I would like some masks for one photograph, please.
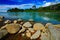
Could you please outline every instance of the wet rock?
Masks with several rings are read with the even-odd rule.
[[[19,24],[7,24],[1,28],[3,29],[5,27],[7,31],[11,34],[17,33],[21,27],[20,26]]]
[[[50,40],[50,38],[49,38],[47,33],[45,32],[46,33],[41,33],[41,35],[40,39],[43,40]]]
[[[25,31],[27,29],[23,27],[22,28],[18,33],[21,33]]]
[[[0,16],[0,22],[2,22],[4,18],[4,16]]]
[[[32,35],[30,39],[37,39],[40,35],[41,34],[40,30],[36,30],[38,31]]]
[[[23,20],[21,19],[16,20],[19,22]]]
[[[27,22],[22,25],[27,28],[28,28],[32,26],[33,25],[29,22]]]
[[[36,23],[33,25],[33,29],[36,30],[41,30],[43,32],[47,31],[46,30],[43,24],[39,23]]]
[[[19,21],[16,20],[14,20],[13,23],[15,24]]]
[[[19,24],[23,25],[23,23],[24,23],[22,19],[19,19],[17,20]]]
[[[0,19],[0,22],[4,21],[2,20],[4,19]]]
[[[7,30],[4,29],[0,31],[0,39],[3,37],[8,34]]]
[[[32,19],[27,20],[33,25],[34,25],[34,20]]]
[[[56,24],[58,25],[52,25],[56,28],[60,28],[60,24]]]
[[[45,28],[48,28],[49,25],[54,25],[51,23],[47,23],[45,26]]]
[[[0,16],[0,19],[4,19],[4,16]]]
[[[35,21],[33,19],[29,19],[29,21]]]
[[[28,29],[26,32],[26,35],[29,39],[31,36],[31,31],[30,33]]]
[[[33,28],[28,28],[28,30],[32,33],[34,33],[35,32]]]
[[[12,22],[9,20],[7,20],[3,23],[8,24]]]
[[[60,26],[57,27],[57,25],[49,25],[48,28],[51,34],[51,40],[60,40],[60,27],[59,29]]]

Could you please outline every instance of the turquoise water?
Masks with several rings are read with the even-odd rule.
[[[24,20],[34,19],[35,22],[48,23],[48,22],[51,23],[56,24],[60,24],[60,13],[48,12],[15,12],[17,13],[13,12],[8,12],[10,13],[6,12],[0,12],[0,16],[4,16],[6,20],[7,19],[12,19],[10,20],[22,18]]]

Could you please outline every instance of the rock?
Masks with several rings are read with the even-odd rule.
[[[25,36],[25,34],[23,33],[20,35]]]
[[[50,40],[47,33],[45,32],[46,33],[41,33],[41,35],[40,39],[43,40]]]
[[[33,26],[33,29],[36,30],[40,30],[45,32],[46,30],[43,24],[39,23],[35,23]]]
[[[34,20],[33,19],[29,19],[29,21],[33,26],[34,24]]]
[[[45,26],[45,28],[48,28],[49,25],[54,25],[51,23],[47,23]]]
[[[18,33],[19,33],[23,32],[27,29],[23,27]]]
[[[33,19],[29,19],[29,21],[35,21]]]
[[[3,37],[8,34],[7,30],[4,29],[0,31],[0,39]]]
[[[60,28],[58,27],[55,26],[57,25],[49,25],[48,28],[50,32],[51,40],[60,40]]]
[[[40,30],[36,30],[38,31],[32,35],[30,39],[37,39],[40,35],[41,34]]]
[[[2,20],[4,19],[0,19],[0,22],[4,21]]]
[[[56,24],[58,25],[52,25],[56,28],[60,28],[60,24]]]
[[[16,24],[16,23],[19,21],[15,20],[12,22]]]
[[[20,28],[21,28],[19,24],[7,24],[4,26],[10,34],[13,34],[18,32]]]
[[[19,24],[23,25],[23,23],[24,23],[22,19],[19,19],[17,20]]]
[[[32,26],[33,25],[29,22],[27,22],[22,25],[27,28],[28,28]]]
[[[23,21],[19,23],[22,25],[25,23]]]
[[[29,30],[27,30],[26,35],[29,39],[31,36],[31,32],[30,34]]]
[[[23,20],[21,19],[16,20],[19,22]]]
[[[28,28],[29,31],[33,33],[35,32],[33,28]]]
[[[28,30],[26,30],[26,32],[31,32]]]
[[[2,22],[4,18],[4,16],[0,16],[0,22]]]
[[[0,16],[0,19],[4,19],[4,16]]]
[[[8,24],[12,22],[9,20],[7,20],[3,23]]]

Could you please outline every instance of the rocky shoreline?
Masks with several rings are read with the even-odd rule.
[[[34,22],[34,20],[32,19],[30,19],[27,21],[26,22],[21,19],[15,20],[13,21],[9,20],[3,21],[4,17],[2,16],[0,16],[0,25],[2,22],[2,25],[0,27],[0,39],[3,40],[60,40],[60,34],[59,36],[60,30],[60,24],[57,24],[55,25],[51,23],[48,23],[44,25],[41,23]],[[3,26],[3,24],[4,24],[4,25]],[[58,35],[58,36],[57,37],[57,35]]]

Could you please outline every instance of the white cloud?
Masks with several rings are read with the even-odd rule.
[[[60,3],[60,1],[58,2],[47,2],[42,5],[42,7],[44,7],[56,4]]]
[[[46,2],[46,3],[41,6],[43,7],[50,6],[51,4],[51,2]]]

